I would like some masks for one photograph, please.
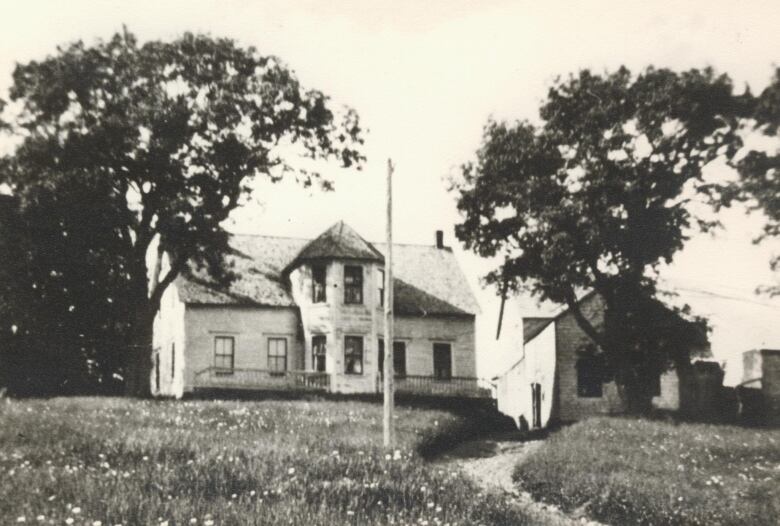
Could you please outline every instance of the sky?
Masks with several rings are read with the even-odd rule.
[[[102,0],[30,1],[7,4],[0,22],[0,98],[5,95],[15,63],[44,57],[60,45],[80,38],[88,43],[121,30],[123,23],[142,40],[171,39],[188,30],[229,37],[279,57],[295,71],[304,85],[322,90],[338,103],[355,107],[368,131],[365,151],[368,161],[362,173],[329,168],[324,173],[335,182],[336,191],[326,194],[287,183],[256,183],[255,199],[231,217],[229,228],[235,232],[314,237],[335,221],[345,220],[371,241],[384,237],[384,184],[386,160],[391,157],[396,167],[394,182],[394,235],[397,242],[433,243],[435,229],[445,230],[445,243],[453,247],[483,310],[478,320],[478,365],[480,375],[490,377],[513,359],[492,349],[499,306],[494,291],[481,289],[479,280],[494,264],[461,250],[452,230],[460,219],[447,181],[477,150],[487,117],[505,120],[538,119],[538,107],[555,78],[586,68],[601,72],[625,65],[635,71],[650,65],[680,69],[709,65],[731,76],[739,90],[748,84],[755,93],[763,88],[780,62],[780,4],[775,2],[693,1],[680,2],[534,1],[398,0],[390,2],[340,1],[155,0],[117,1]],[[767,264],[778,246],[752,244],[762,225],[761,215],[734,208],[720,217],[726,227],[715,235],[695,235],[661,276],[698,313],[710,317],[715,329],[711,338],[716,359],[724,360],[756,346],[780,348],[780,301],[753,294],[756,287],[776,281]],[[550,312],[550,306],[537,306],[531,298],[513,298],[523,316]],[[720,168],[719,176],[730,177],[727,169]]]

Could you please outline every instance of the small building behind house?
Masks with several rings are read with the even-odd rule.
[[[780,349],[755,349],[742,353],[743,369],[743,379],[737,387],[737,394],[740,405],[740,415],[745,422],[760,424],[775,424],[780,423]]]
[[[493,379],[496,384],[497,403],[499,411],[514,419],[520,429],[544,428],[555,422],[569,422],[596,415],[624,413],[626,408],[614,381],[604,381],[604,366],[598,354],[584,352],[592,343],[568,309],[563,309],[557,315],[549,317],[524,317],[521,324],[504,324],[510,330],[502,331],[500,338],[515,348],[517,357],[507,370]],[[681,382],[676,370],[669,370],[656,379],[653,406],[659,409],[676,411],[686,404],[686,395],[691,389],[688,382]],[[597,294],[591,293],[584,296],[579,303],[581,312],[595,326],[602,324],[604,312],[604,300]],[[691,339],[699,343],[688,351],[693,354],[706,348],[706,336]]]

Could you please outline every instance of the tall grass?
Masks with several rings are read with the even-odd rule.
[[[78,398],[49,400],[0,402],[0,524],[26,523],[92,525],[259,525],[274,524],[315,525],[344,524],[523,524],[525,519],[507,505],[501,496],[483,493],[460,474],[425,462],[417,450],[437,443],[437,435],[473,428],[467,418],[442,411],[402,408],[397,411],[398,449],[387,455],[378,445],[381,439],[381,406],[370,403],[281,401],[247,402],[163,402],[116,399]]]
[[[776,525],[780,516],[780,430],[761,430],[711,425],[666,423],[623,418],[619,419],[597,418],[578,423],[553,434],[536,452],[515,469],[515,479],[536,497],[571,510],[584,507],[590,516],[611,524],[699,525]]]

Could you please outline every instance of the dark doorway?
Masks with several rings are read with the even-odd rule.
[[[541,428],[541,385],[538,383],[531,383],[532,397],[532,428]]]

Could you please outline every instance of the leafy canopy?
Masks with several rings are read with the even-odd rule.
[[[306,186],[318,179],[318,173],[303,165],[294,168],[288,160],[298,154],[307,159],[336,159],[345,166],[360,165],[361,131],[355,111],[346,110],[340,121],[322,92],[304,89],[290,70],[276,58],[259,55],[254,48],[242,48],[229,39],[187,34],[172,42],[153,41],[140,45],[132,34],[125,32],[90,47],[79,41],[42,60],[16,66],[8,107],[18,109],[6,123],[22,143],[7,163],[7,180],[18,194],[35,191],[38,186],[55,186],[67,178],[111,183],[114,203],[124,216],[118,232],[140,266],[153,239],[159,234],[160,248],[176,255],[170,273],[160,281],[159,294],[190,258],[209,265],[216,274],[221,268],[220,256],[227,248],[227,236],[220,224],[250,191],[249,178],[261,174],[276,180],[291,172]]]
[[[744,200],[753,198],[757,207],[764,212],[767,218],[763,234],[759,240],[780,237],[780,148],[773,152],[757,150],[750,151],[736,164],[741,177],[739,183],[733,188],[730,197],[735,196]],[[780,68],[778,68],[770,85],[757,97],[751,100],[752,127],[768,137],[780,138]],[[780,256],[775,256],[770,263],[773,270],[780,270]],[[766,287],[766,291],[773,295],[780,295],[780,286]]]
[[[488,282],[510,291],[526,291],[540,299],[569,305],[583,330],[607,353],[607,362],[623,382],[657,373],[664,368],[681,336],[669,337],[669,317],[659,313],[654,280],[659,263],[671,261],[692,228],[710,229],[716,224],[694,214],[689,204],[698,193],[712,190],[702,178],[703,167],[721,155],[731,157],[741,144],[735,130],[740,102],[732,95],[731,80],[708,69],[678,73],[664,69],[649,68],[635,76],[623,67],[614,73],[599,75],[586,70],[554,84],[540,110],[541,124],[488,121],[475,161],[462,166],[462,179],[454,184],[463,221],[455,227],[458,238],[482,257],[499,257],[502,263],[485,277]],[[579,311],[575,295],[582,290],[596,290],[606,301],[605,322],[595,328]],[[647,339],[665,325],[665,341]]]

